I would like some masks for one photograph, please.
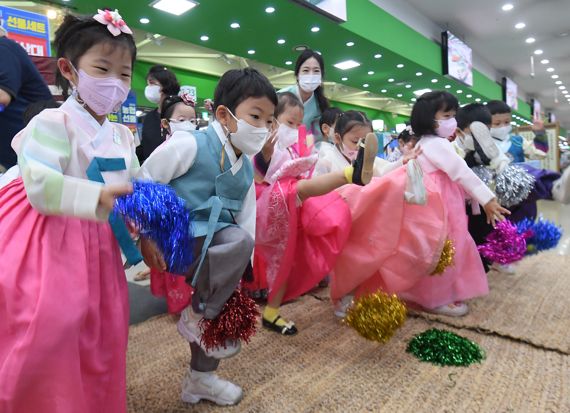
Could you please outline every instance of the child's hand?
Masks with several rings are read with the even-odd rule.
[[[263,147],[261,151],[264,159],[266,163],[269,163],[273,155],[275,146],[277,142],[278,139],[277,134],[277,129],[275,129],[270,133],[269,137]]]
[[[417,159],[418,156],[422,154],[422,150],[421,147],[413,147],[415,148],[409,150],[405,155],[403,155],[402,161],[404,165],[408,163],[409,161],[413,159]]]
[[[151,240],[145,237],[141,237],[141,252],[143,256],[145,264],[150,268],[154,268],[158,269],[162,271],[166,271],[167,267],[162,254],[159,250],[155,243]]]
[[[132,184],[128,183],[122,184],[115,184],[105,185],[101,191],[99,199],[99,207],[101,207],[105,213],[110,213],[114,207],[115,200],[116,198],[124,195],[131,194],[133,190]]]
[[[505,220],[505,215],[510,215],[510,211],[504,208],[498,203],[495,198],[487,203],[484,207],[485,212],[487,217],[487,223],[490,224],[495,228],[496,226],[496,222]]]

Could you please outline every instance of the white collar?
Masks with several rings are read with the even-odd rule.
[[[311,95],[307,101],[303,102],[300,91],[300,88],[298,84],[296,86],[296,94],[299,99],[300,99],[304,106],[309,104],[314,98],[314,92],[311,93]]]
[[[232,165],[236,163],[238,159],[236,155],[232,145],[228,141],[227,135],[224,132],[222,125],[216,120],[212,122],[212,126],[221,142],[223,149],[224,147],[227,155],[228,155],[228,159]]]

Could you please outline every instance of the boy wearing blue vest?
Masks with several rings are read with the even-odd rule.
[[[190,368],[182,383],[182,401],[196,403],[205,398],[222,406],[237,404],[243,396],[242,388],[213,374],[222,359],[236,355],[241,349],[239,341],[227,341],[225,346],[208,349],[201,342],[202,332],[199,325],[201,318],[214,320],[237,287],[250,262],[254,247],[256,204],[252,165],[249,158],[262,148],[272,124],[277,95],[267,78],[254,69],[229,70],[223,75],[215,91],[214,104],[215,121],[204,131],[186,132],[175,132],[165,144],[144,162],[138,177],[168,184],[185,200],[193,215],[193,232],[196,239],[195,252],[196,260],[187,276],[187,281],[195,288],[191,305],[182,312],[178,327],[180,334],[189,341],[192,354]],[[148,266],[165,270],[164,260],[149,241],[141,246]]]

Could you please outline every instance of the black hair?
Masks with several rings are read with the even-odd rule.
[[[397,139],[400,141],[400,140],[405,144],[410,143],[408,142],[414,141],[414,145],[419,140],[417,136],[409,130],[406,128],[399,134]]]
[[[433,91],[424,94],[420,97],[417,100],[413,107],[411,115],[411,125],[415,135],[419,137],[426,135],[435,134],[436,125],[435,116],[438,111],[458,111],[459,105],[457,98],[453,95],[444,91]]]
[[[175,74],[163,65],[156,65],[151,67],[146,77],[147,82],[151,78],[155,80],[160,84],[162,93],[167,96],[170,95],[177,95],[180,89],[180,85],[177,79]]]
[[[315,58],[319,64],[321,72],[321,76],[324,81],[325,74],[325,67],[323,58],[320,54],[310,49],[306,49],[301,53],[297,59],[294,72],[296,77],[298,78],[300,71],[301,67],[307,60],[311,58]],[[331,106],[324,94],[323,86],[321,84],[314,92],[315,97],[317,100],[318,106],[321,113]]]
[[[237,106],[248,98],[256,98],[267,97],[276,107],[278,103],[278,99],[275,90],[269,80],[257,70],[252,68],[246,68],[242,69],[233,69],[226,72],[221,78],[216,88],[214,95],[214,114],[218,107],[222,105],[226,107],[234,114]]]
[[[489,101],[486,106],[489,111],[491,115],[500,114],[505,114],[509,113],[509,115],[512,111],[510,106],[504,102],[499,100],[492,100],[494,101]]]
[[[488,126],[492,124],[492,116],[490,112],[486,106],[480,103],[473,103],[462,107],[458,110],[456,116],[457,124],[458,128],[462,130],[468,127],[473,122],[478,121]]]
[[[338,119],[339,115],[343,113],[342,110],[336,107],[330,107],[323,111],[322,113],[319,122],[319,126],[322,134],[324,135],[323,129],[323,125],[328,125],[332,127]]]
[[[363,112],[353,110],[349,110],[340,114],[336,123],[335,132],[339,134],[341,137],[357,126],[367,126],[372,128],[371,123]]]
[[[171,96],[167,96],[164,100],[160,108],[161,118],[165,119],[169,119],[172,115],[174,111],[176,104],[183,103],[188,106],[195,108],[194,106],[185,102],[182,97],[176,95]]]
[[[51,99],[49,100],[45,100],[34,102],[28,105],[23,114],[23,118],[24,126],[27,126],[30,121],[37,115],[45,109],[59,108],[59,104],[55,100]]]
[[[285,111],[287,107],[299,107],[304,112],[304,106],[300,99],[294,94],[290,92],[282,92],[278,94],[278,103],[276,107],[274,116],[277,118],[280,115]]]
[[[54,45],[57,51],[56,59],[63,58],[67,58],[77,68],[78,62],[81,56],[85,54],[90,48],[98,44],[103,43],[108,44],[114,48],[118,47],[122,47],[128,50],[131,55],[131,62],[133,66],[136,59],[136,46],[132,35],[121,33],[117,36],[112,35],[108,28],[91,17],[77,17],[69,14],[64,17],[63,21],[55,33]],[[64,78],[59,69],[56,74],[56,85],[62,89],[62,93],[64,97],[68,96],[70,84],[68,80]]]

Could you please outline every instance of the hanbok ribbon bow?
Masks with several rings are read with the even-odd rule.
[[[108,29],[113,36],[117,36],[123,33],[130,34],[132,35],[133,33],[123,20],[117,9],[113,11],[107,10],[102,10],[98,9],[98,13],[92,17],[100,23],[106,25]]]

